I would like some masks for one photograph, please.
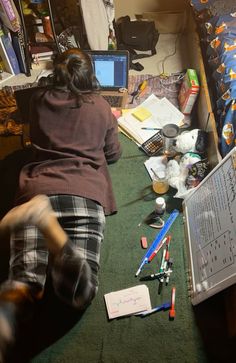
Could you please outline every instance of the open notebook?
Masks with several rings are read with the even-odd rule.
[[[169,101],[165,97],[161,99],[152,94],[140,105],[135,108],[127,112],[122,116],[118,120],[118,122],[120,129],[136,142],[140,145],[149,139],[154,135],[167,124],[174,124],[180,127],[182,124],[184,119],[184,115]],[[142,122],[135,116],[141,106],[142,114],[144,109],[147,111],[147,116]]]

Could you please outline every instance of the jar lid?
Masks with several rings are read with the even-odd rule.
[[[177,125],[173,124],[169,124],[165,125],[162,129],[162,135],[167,138],[174,138],[178,136],[179,132],[179,127]]]

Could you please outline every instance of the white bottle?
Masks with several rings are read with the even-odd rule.
[[[157,214],[162,215],[163,215],[166,209],[166,205],[165,200],[163,197],[158,197],[157,199],[156,197],[155,204],[155,210]]]

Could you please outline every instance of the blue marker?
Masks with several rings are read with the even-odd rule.
[[[159,306],[156,307],[150,310],[144,311],[138,314],[135,314],[140,316],[143,317],[144,317],[153,313],[156,312],[164,310],[167,310],[171,308],[171,303],[169,302],[165,303],[164,303]]]
[[[145,130],[162,130],[160,128],[150,127],[143,127],[140,129]]]

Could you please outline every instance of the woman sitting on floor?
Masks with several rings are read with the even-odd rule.
[[[64,302],[78,309],[85,309],[94,297],[98,288],[98,274],[101,244],[105,225],[105,216],[117,211],[107,164],[118,160],[121,154],[117,123],[108,104],[99,93],[99,85],[95,77],[89,55],[78,49],[71,49],[58,56],[55,62],[54,72],[44,84],[35,91],[30,101],[31,116],[30,135],[35,159],[24,167],[20,173],[19,184],[16,200],[17,205],[24,204],[11,211],[2,221],[0,225],[1,229],[8,227],[12,230],[9,278],[1,287],[0,294],[0,354],[4,355],[9,342],[14,339],[14,328],[17,324],[18,315],[27,303],[42,299],[48,270],[50,271],[55,292]],[[42,194],[47,196],[36,196]]]

